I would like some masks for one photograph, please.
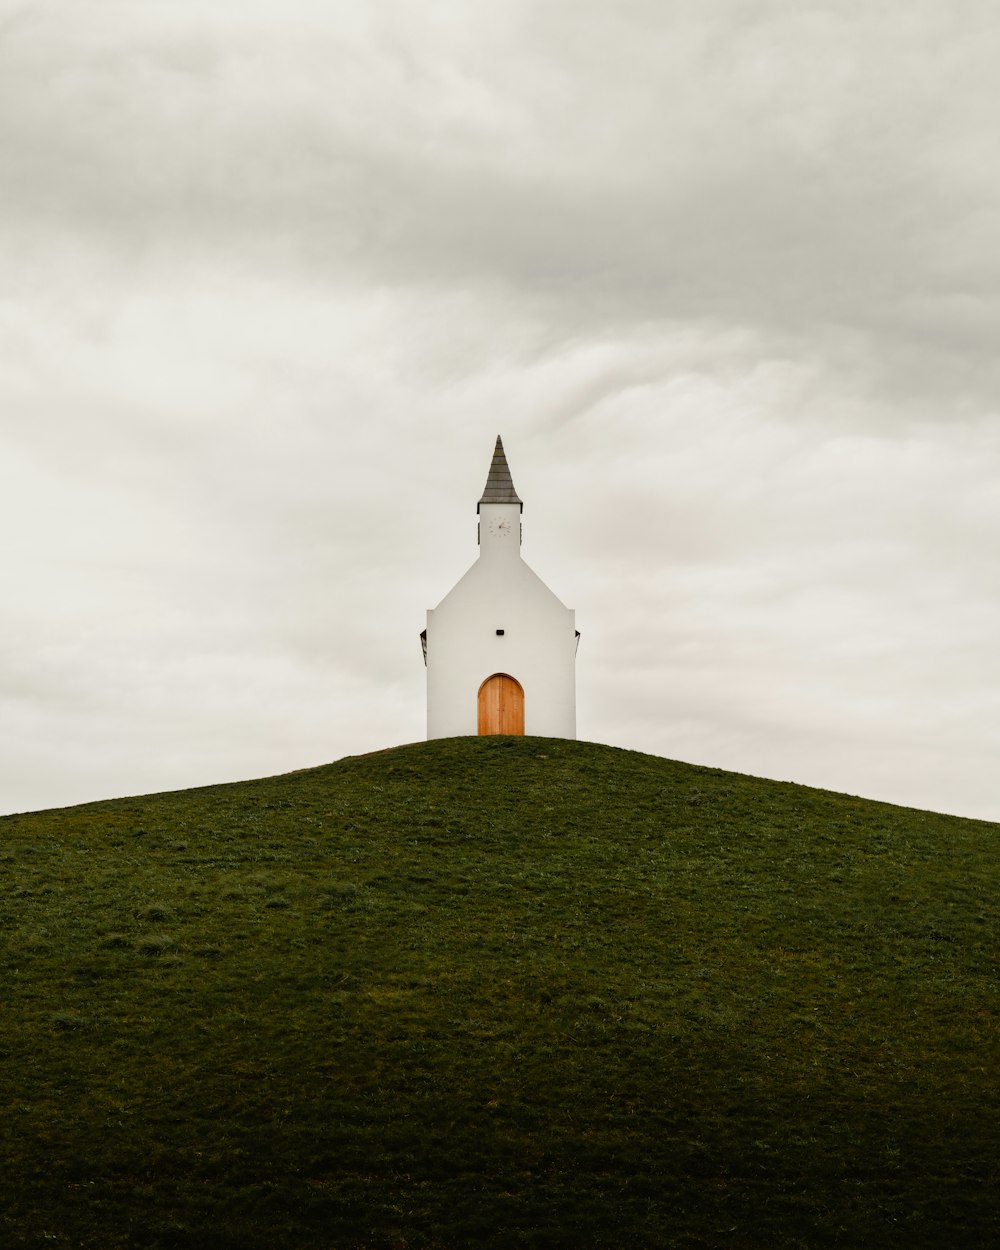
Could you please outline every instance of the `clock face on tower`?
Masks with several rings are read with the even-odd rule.
[[[498,518],[490,522],[489,527],[490,534],[500,537],[506,536],[512,532],[512,527],[509,521],[505,518]]]

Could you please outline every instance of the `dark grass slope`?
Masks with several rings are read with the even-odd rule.
[[[991,1247],[998,1244],[997,826],[899,808],[591,745],[539,739],[471,738],[408,746],[278,778],[6,818],[0,822],[0,1245],[7,1247],[211,1247],[217,1250],[345,1250],[352,1247]]]

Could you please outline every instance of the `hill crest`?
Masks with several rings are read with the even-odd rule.
[[[246,1248],[600,1246],[777,1247],[841,1245],[993,1247],[998,1213],[992,1178],[1000,1151],[996,1014],[998,827],[563,739],[436,739],[276,777],[6,817],[0,820],[0,981],[3,997],[0,1242],[17,1250],[47,1238],[65,1246]]]

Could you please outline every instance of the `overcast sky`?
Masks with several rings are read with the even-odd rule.
[[[423,738],[425,705],[418,631],[476,554],[476,506],[499,432],[525,509],[524,558],[578,616],[579,736],[678,759],[1000,821],[1000,86],[1000,17],[994,0],[614,0],[398,0],[37,0],[0,0],[0,812],[268,775]]]

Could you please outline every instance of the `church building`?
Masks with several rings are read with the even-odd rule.
[[[427,735],[429,739],[478,734],[525,734],[572,739],[576,738],[575,661],[578,638],[573,610],[566,608],[521,558],[523,504],[515,490],[501,440],[498,435],[484,492],[477,506],[479,558],[437,607],[427,612],[427,628],[421,635],[427,672]]]

